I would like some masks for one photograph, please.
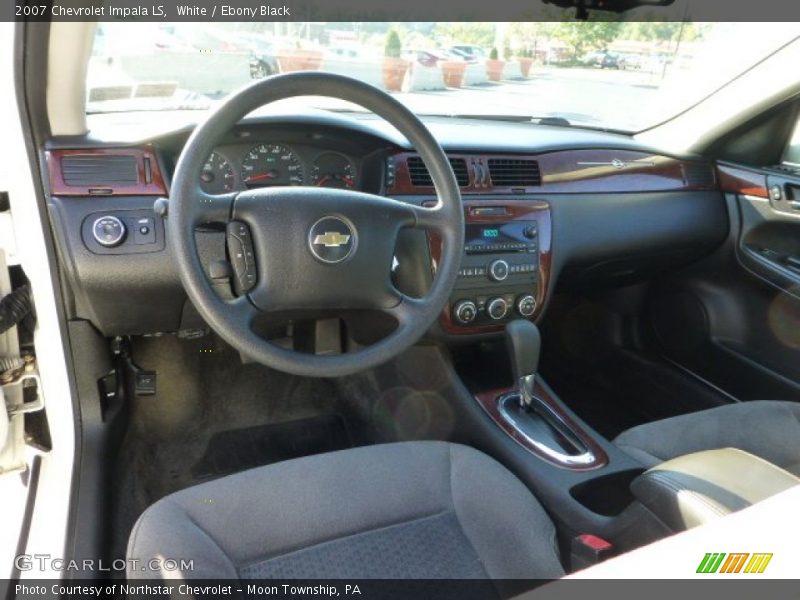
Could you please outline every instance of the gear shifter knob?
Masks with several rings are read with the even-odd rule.
[[[522,319],[518,319],[508,322],[505,331],[506,343],[512,363],[512,370],[515,380],[528,375],[533,375],[537,372],[540,355],[541,339],[538,327],[530,321]]]
[[[508,323],[505,330],[506,343],[512,364],[512,372],[519,389],[521,405],[526,408],[530,407],[533,400],[533,389],[540,356],[541,338],[538,328],[534,323],[521,319],[517,319]]]

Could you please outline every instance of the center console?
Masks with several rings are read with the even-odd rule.
[[[544,201],[489,200],[464,200],[465,222],[465,241],[459,275],[441,319],[441,325],[446,332],[453,334],[483,333],[501,331],[506,322],[518,318],[534,319],[542,309],[550,275],[551,223],[549,205]],[[430,238],[430,249],[435,268],[441,255],[441,240],[433,233]]]

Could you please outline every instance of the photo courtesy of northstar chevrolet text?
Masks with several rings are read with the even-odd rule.
[[[137,0],[15,0],[0,7],[0,113],[5,118],[0,156],[0,512],[0,596],[5,600],[80,598],[180,599],[348,597],[374,599],[651,598],[794,598],[797,590],[800,477],[800,9],[782,0],[445,0],[335,0],[144,2]]]

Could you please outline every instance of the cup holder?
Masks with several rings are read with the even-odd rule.
[[[592,479],[574,486],[570,489],[570,493],[573,498],[588,509],[597,514],[609,517],[617,516],[625,510],[635,499],[630,489],[630,483],[638,476],[643,473],[645,469],[631,469]]]

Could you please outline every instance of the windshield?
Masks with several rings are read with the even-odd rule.
[[[534,23],[98,23],[87,78],[87,112],[206,109],[246,83],[274,74],[302,70],[319,70],[353,76],[391,93],[420,115],[477,116],[551,122],[634,132],[668,119],[730,81],[800,34],[797,23],[707,23],[594,21]],[[320,97],[301,100],[308,106],[334,110],[360,110],[355,106]]]

